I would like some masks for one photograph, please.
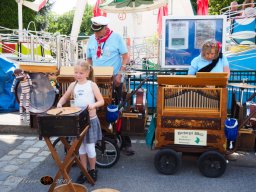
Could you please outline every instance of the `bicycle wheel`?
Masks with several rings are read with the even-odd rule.
[[[106,137],[105,136],[102,140],[97,142],[95,146],[96,150],[96,166],[102,168],[109,168],[116,164],[120,157],[120,151],[116,143],[112,140]]]
[[[56,146],[60,140],[60,138],[58,137],[54,140],[53,145],[53,147],[56,148]]]

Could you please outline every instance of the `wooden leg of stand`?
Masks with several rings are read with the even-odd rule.
[[[65,147],[69,150],[67,151],[71,151],[72,157],[73,157],[69,164],[68,165],[67,170],[71,170],[70,169],[72,165],[74,160],[75,160],[78,166],[82,172],[83,172],[90,184],[94,185],[95,183],[94,181],[85,169],[81,163],[78,156],[79,152],[78,152],[84,137],[87,131],[84,130],[80,135],[79,139],[76,139],[74,140],[72,145],[69,144],[64,137],[62,137],[60,138]],[[64,161],[70,157],[67,158],[68,154],[67,154]]]
[[[54,147],[49,138],[50,137],[44,137],[46,143],[59,169],[57,173],[54,178],[54,180],[51,186],[50,187],[49,192],[53,191],[57,183],[58,178],[62,175],[64,179],[64,181],[68,182],[67,185],[68,185],[70,190],[74,192],[75,192],[75,189],[73,184],[72,184],[70,176],[68,174],[72,165],[74,160],[75,160],[82,171],[85,175],[89,182],[93,185],[94,183],[93,179],[90,176],[87,171],[82,165],[78,157],[77,156],[79,148],[82,142],[87,131],[89,126],[87,126],[83,131],[78,138],[74,139],[74,140],[71,145],[68,143],[65,137],[60,137],[61,142],[63,143],[67,150],[67,153],[62,163]]]
[[[58,156],[58,155],[53,146],[53,145],[50,140],[49,137],[44,137],[46,143],[56,163],[59,168],[59,169],[56,175],[55,176],[54,180],[51,186],[50,187],[49,192],[52,192],[54,189],[57,183],[58,178],[62,175],[65,180],[65,181],[69,181],[70,182],[71,180],[71,179],[67,173],[65,169],[65,163],[62,163],[59,157]],[[73,185],[72,184],[72,183],[69,183],[71,190],[75,192],[75,189]]]

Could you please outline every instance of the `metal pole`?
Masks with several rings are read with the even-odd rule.
[[[61,39],[59,34],[56,38],[56,52],[57,64],[59,70],[61,66],[62,66],[61,59]]]
[[[19,32],[19,41],[21,42],[23,38],[22,32],[23,28],[23,24],[22,11],[22,6],[23,0],[18,0],[18,18]]]
[[[70,56],[71,62],[74,62],[75,58],[74,54],[76,53],[74,51],[76,47],[77,38],[79,34],[80,28],[82,21],[83,16],[87,2],[87,0],[77,0],[76,3],[76,8],[73,20],[73,23],[71,33],[71,45],[70,43],[71,49],[71,58]]]

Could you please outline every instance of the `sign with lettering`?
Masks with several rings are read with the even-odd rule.
[[[175,131],[174,142],[175,144],[188,145],[202,146],[206,146],[207,144],[207,131],[205,130],[184,130],[176,129]]]

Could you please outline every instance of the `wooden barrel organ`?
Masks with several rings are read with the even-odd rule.
[[[198,166],[200,171],[204,176],[213,178],[221,176],[225,172],[227,163],[225,158],[226,146],[226,139],[224,129],[225,125],[224,123],[227,117],[227,87],[228,77],[227,73],[197,73],[197,76],[168,76],[158,75],[158,88],[157,119],[155,134],[155,148],[160,150],[156,153],[154,163],[157,170],[165,175],[174,174],[178,169],[181,164],[180,152],[189,154],[193,153],[199,155],[198,162]]]
[[[158,113],[157,118],[157,123],[155,141],[155,148],[161,148],[170,147],[178,151],[183,152],[198,153],[206,151],[210,149],[215,149],[223,153],[226,151],[226,139],[224,133],[224,122],[227,117],[227,74],[202,73],[198,73],[197,76],[168,76],[158,75],[158,98],[157,109]]]

